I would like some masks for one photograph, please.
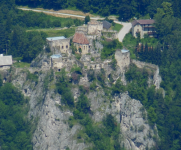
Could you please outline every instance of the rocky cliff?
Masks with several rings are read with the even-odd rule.
[[[33,68],[22,69],[12,68],[8,78],[12,77],[11,78],[11,82],[23,92],[25,96],[29,96],[29,102],[30,110],[29,108],[28,118],[34,120],[37,124],[36,128],[33,135],[32,141],[34,150],[64,150],[68,148],[71,150],[81,150],[86,149],[90,145],[76,140],[76,136],[77,132],[82,129],[81,125],[77,124],[70,128],[68,122],[69,117],[73,115],[72,111],[68,109],[62,109],[61,104],[61,95],[55,92],[55,87],[56,79],[55,72],[47,67],[47,69],[42,70],[41,64],[39,68],[35,68],[37,65]],[[90,91],[87,95],[90,100],[91,105],[91,109],[93,113],[91,118],[96,122],[101,122],[103,117],[107,114],[112,114],[116,118],[118,123],[120,123],[121,134],[123,138],[121,144],[124,147],[128,150],[142,150],[156,146],[154,139],[158,138],[156,126],[154,128],[149,126],[147,118],[147,113],[140,102],[140,101],[130,98],[127,92],[116,95],[113,97],[108,96],[104,91],[99,85],[95,91]],[[72,90],[75,98],[79,96],[80,92],[76,84]],[[39,76],[37,80],[30,79],[26,78],[29,72],[32,74]],[[119,73],[119,67],[116,72],[111,71],[113,75],[117,77]]]

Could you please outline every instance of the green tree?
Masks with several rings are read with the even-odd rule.
[[[3,82],[1,74],[0,75],[0,88],[3,84]]]
[[[85,17],[85,24],[87,24],[90,20],[90,19],[89,15]]]

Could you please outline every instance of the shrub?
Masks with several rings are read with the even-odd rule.
[[[87,75],[89,82],[90,82],[96,79],[95,77],[95,73],[93,69],[90,69],[87,74]]]
[[[27,78],[27,80],[30,80],[36,83],[38,82],[38,76],[35,74],[33,74],[28,71]]]

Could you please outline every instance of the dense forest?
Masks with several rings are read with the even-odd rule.
[[[100,1],[94,0],[16,0],[16,3],[19,4],[24,5],[28,5],[32,7],[40,7],[49,8],[60,9],[71,8],[71,7],[79,9],[85,12],[87,12],[96,13],[101,15],[106,16],[113,14],[118,15],[120,16],[120,20],[127,20],[133,17],[135,17],[139,18],[144,15],[149,14],[152,19],[154,15],[157,11],[157,8],[161,7],[161,5],[165,0],[114,0],[98,0]],[[168,0],[172,5],[173,3],[174,16],[177,17],[181,17],[181,11],[180,13],[181,7],[181,1],[179,0]]]
[[[45,45],[45,40],[47,36],[46,33],[42,32],[37,32],[33,31],[26,32],[27,29],[38,28],[47,28],[62,27],[74,25],[78,26],[79,25],[83,22],[77,19],[63,18],[54,17],[42,13],[28,12],[27,12],[17,9],[14,2],[12,1],[7,1],[3,0],[5,1],[0,1],[0,53],[9,54],[14,56],[12,57],[21,57],[22,60],[29,63],[43,50],[43,45]]]
[[[32,150],[32,146],[31,141],[32,136],[31,123],[27,120],[25,116],[27,113],[27,103],[28,99],[24,98],[24,97],[11,83],[7,83],[3,85],[2,84],[2,80],[0,75],[0,141],[1,149],[4,150],[18,150],[22,149],[23,150]]]
[[[127,81],[133,81],[128,84],[128,89],[129,93],[132,98],[139,99],[145,107],[147,109],[150,123],[152,124],[156,123],[159,133],[160,139],[161,137],[160,144],[158,141],[158,148],[163,150],[168,149],[177,150],[181,148],[181,105],[180,107],[181,99],[181,64],[181,28],[180,26],[181,22],[180,18],[174,16],[174,4],[172,7],[172,3],[164,2],[158,10],[154,17],[155,21],[156,30],[158,35],[158,45],[154,47],[148,47],[147,43],[143,43],[139,50],[136,48],[135,52],[137,59],[159,65],[162,79],[161,86],[165,91],[165,97],[162,96],[162,92],[154,90],[154,87],[147,88],[147,82],[145,82],[148,78],[148,74],[144,70],[140,70],[133,65],[126,74]]]

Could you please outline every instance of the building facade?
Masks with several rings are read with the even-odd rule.
[[[147,20],[134,20],[132,23],[132,35],[137,38],[137,34],[141,33],[140,34],[140,38],[144,38],[144,35],[147,34],[151,37],[155,37],[157,36],[156,34],[155,27],[153,25],[155,21],[151,19]]]
[[[68,53],[68,51],[70,47],[70,39],[68,38],[63,37],[65,36],[61,36],[59,37],[49,37],[46,39],[48,44],[49,44],[51,51],[55,52],[53,53],[55,54],[64,53]]]
[[[80,33],[77,32],[77,34],[76,32],[73,38],[73,42],[75,47],[76,47],[78,53],[80,48],[82,52],[80,53],[84,55],[85,54],[89,53],[90,47],[89,41],[88,40],[86,36],[84,35],[86,34]]]
[[[57,71],[60,71],[63,67],[62,56],[59,54],[55,54],[51,56],[50,59],[51,68]]]

